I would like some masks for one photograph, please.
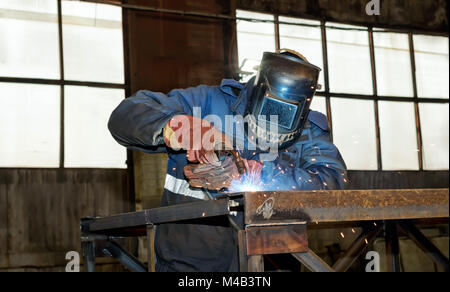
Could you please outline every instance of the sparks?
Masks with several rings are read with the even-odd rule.
[[[231,183],[229,190],[232,192],[253,192],[262,191],[263,189],[263,184],[259,179],[259,177],[254,174],[250,173],[247,173],[239,179],[234,179]]]
[[[343,232],[340,233],[340,234],[342,238],[345,238],[345,236]]]

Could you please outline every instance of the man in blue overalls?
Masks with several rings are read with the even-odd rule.
[[[160,146],[166,147],[169,157],[162,206],[181,204],[208,199],[207,188],[215,196],[220,189],[238,190],[248,176],[259,190],[306,190],[343,189],[347,183],[346,166],[337,148],[331,143],[328,121],[324,115],[310,110],[311,101],[318,87],[319,68],[309,63],[302,55],[290,50],[284,50],[276,53],[265,53],[258,74],[246,84],[231,80],[223,80],[221,86],[209,86],[201,85],[195,88],[173,90],[167,94],[145,91],[141,91],[122,102],[112,114],[108,126],[114,138],[122,145],[132,149],[150,153],[153,148]],[[226,222],[221,226],[186,224],[166,224],[158,226],[156,231],[155,250],[157,257],[156,271],[204,272],[238,271],[237,243],[232,228]],[[241,176],[235,164],[217,155],[218,145],[239,150],[248,174]],[[272,147],[260,147],[258,142],[267,142]],[[228,117],[245,117],[244,122],[238,118]]]

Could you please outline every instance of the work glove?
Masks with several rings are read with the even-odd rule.
[[[232,139],[228,138],[225,134],[219,131],[209,122],[192,116],[184,115],[179,115],[172,118],[166,125],[163,130],[164,140],[167,146],[175,150],[187,150],[187,157],[190,162],[198,162],[201,164],[211,164],[219,167],[221,164],[215,152],[216,151],[228,149],[233,149]]]
[[[193,164],[187,165],[184,169],[185,175],[191,187],[196,188],[203,188],[214,191],[218,191],[229,188],[231,184],[238,185],[242,180],[249,179],[255,184],[259,183],[261,173],[263,165],[259,162],[251,160],[242,159],[246,168],[247,172],[243,177],[239,172],[234,159],[231,155],[221,159],[219,167],[211,164]]]

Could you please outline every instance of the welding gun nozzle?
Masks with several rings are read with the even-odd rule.
[[[235,161],[238,171],[241,175],[245,175],[247,172],[247,170],[243,161],[239,154],[235,151],[230,151],[231,153],[234,157]]]

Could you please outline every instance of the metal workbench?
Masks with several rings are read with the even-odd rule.
[[[271,254],[291,254],[310,270],[318,272],[346,271],[363,252],[382,232],[385,237],[388,271],[399,271],[399,246],[397,234],[398,228],[408,235],[435,263],[449,270],[449,261],[421,232],[413,223],[418,219],[437,220],[448,223],[449,213],[449,189],[404,189],[402,190],[364,190],[259,192],[225,195],[211,200],[153,209],[101,218],[85,218],[81,220],[82,246],[86,271],[94,271],[96,253],[101,253],[116,258],[129,269],[135,271],[155,271],[154,230],[157,225],[167,223],[197,221],[229,216],[231,225],[237,231],[240,267],[241,272],[264,271],[263,256]],[[329,224],[356,224],[362,228],[362,232],[342,257],[331,267],[308,248],[308,227]],[[118,238],[148,236],[148,265],[144,265],[117,243]],[[237,212],[244,212],[244,225],[236,224],[233,219]]]

